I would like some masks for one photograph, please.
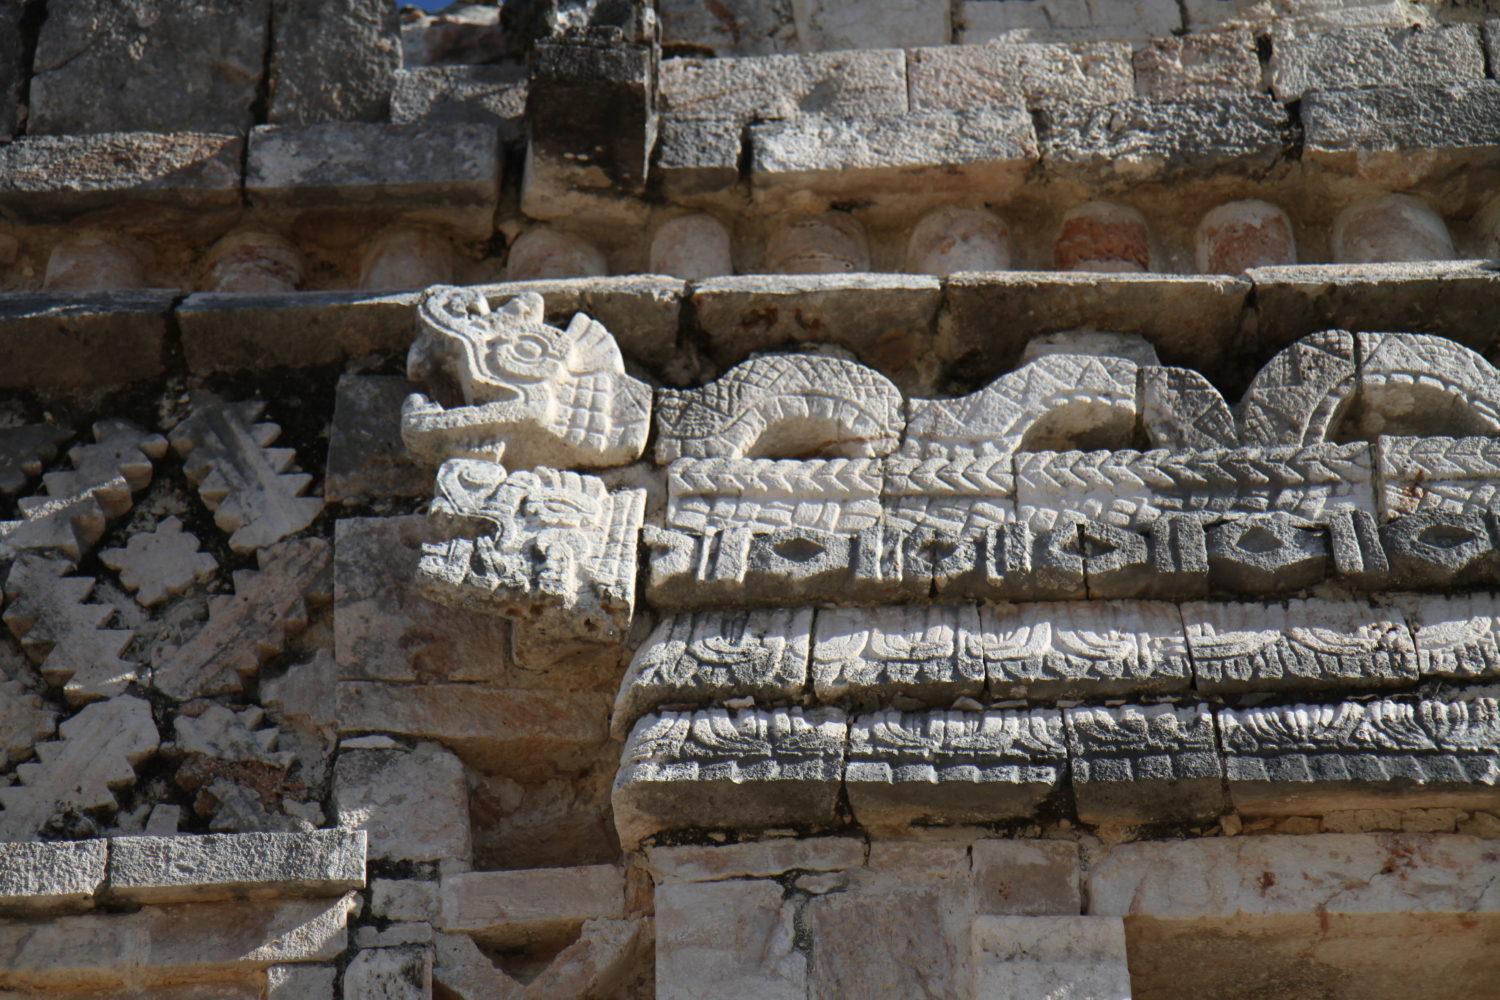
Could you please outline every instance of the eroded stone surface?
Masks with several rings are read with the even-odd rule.
[[[468,859],[471,852],[467,791],[463,767],[457,758],[434,744],[424,743],[411,750],[351,750],[340,753],[334,770],[332,802],[339,826],[367,831],[370,858],[398,860]]]

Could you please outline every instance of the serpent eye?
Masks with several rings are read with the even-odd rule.
[[[533,378],[540,378],[548,376],[553,363],[551,345],[548,339],[539,333],[523,331],[511,338],[494,346],[493,357],[496,368],[515,375]]]

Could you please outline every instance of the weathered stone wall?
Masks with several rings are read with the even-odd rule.
[[[1500,19],[1481,5],[1410,0],[776,0],[459,4],[433,15],[380,0],[14,1],[0,17],[0,997],[321,1000],[1090,997],[1472,998],[1500,982],[1500,499],[1500,277]]]

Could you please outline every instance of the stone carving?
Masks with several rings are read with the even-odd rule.
[[[874,525],[881,517],[881,469],[874,460],[837,458],[801,460],[743,459],[683,459],[673,462],[667,469],[668,527],[702,533],[724,524],[742,525],[761,532],[787,528],[812,528],[849,534]]]
[[[493,312],[479,290],[440,286],[427,290],[418,306],[418,334],[408,356],[408,376],[414,379],[436,379],[449,391],[449,406],[420,393],[407,397],[402,414],[402,436],[413,456],[433,466],[452,456],[501,461],[515,469],[546,465],[562,468],[607,466],[628,463],[641,455],[649,429],[650,388],[627,374],[615,339],[600,323],[578,313],[565,331],[546,325],[542,297],[525,292]]]
[[[1438,511],[1465,514],[1478,514],[1500,509],[1500,439],[1488,437],[1403,437],[1381,436],[1376,450],[1380,484],[1379,507],[1382,517],[1391,518],[1407,514]]]
[[[447,539],[424,545],[418,568],[418,581],[432,599],[500,614],[552,636],[585,635],[597,641],[613,641],[625,633],[633,610],[637,538],[644,517],[645,491],[625,490],[610,493],[598,477],[548,468],[510,472],[496,462],[451,458],[440,467],[430,521]]]
[[[1152,442],[1172,451],[1208,451],[1235,447],[1240,442],[1233,414],[1220,392],[1199,373],[1191,370],[1157,365],[1143,365],[1138,372],[1138,402],[1142,424]]]
[[[898,389],[884,376],[855,362],[817,355],[771,355],[744,361],[701,389],[659,391],[657,402],[658,437],[654,454],[658,464],[665,465],[682,458],[747,458],[878,457],[896,449],[903,427],[903,403]]]
[[[1113,708],[1075,708],[1064,710],[1072,770],[1072,780],[1079,818],[1089,823],[1203,819],[1219,815],[1222,810],[1222,770],[1212,716],[1207,706],[1150,705]]]
[[[1009,374],[1003,375],[979,391],[958,399],[912,399],[903,453],[921,457],[969,454],[1000,454],[1128,443],[1136,423],[1136,364],[1121,358],[1057,354],[1044,356]]]
[[[1192,678],[1180,614],[1174,605],[1151,602],[1096,601],[1040,604],[995,604],[980,607],[980,639],[992,696],[1045,700],[1187,690]]]
[[[1340,405],[1352,393],[1356,378],[1355,336],[1343,331],[1330,331],[1305,337],[1278,353],[1257,373],[1236,409],[1241,444],[1252,447],[1310,444],[1326,440]]]
[[[806,686],[814,615],[811,608],[767,610],[711,611],[667,617],[657,626],[636,653],[620,685],[611,725],[616,735],[623,738],[640,714],[674,703],[705,703],[734,698],[751,698],[762,705],[799,700]]]
[[[845,784],[855,817],[867,826],[886,827],[921,822],[961,823],[985,822],[1030,815],[1039,802],[1058,787],[1066,770],[1067,756],[1061,714],[1053,709],[1026,712],[996,711],[881,712],[856,718],[850,725]]]
[[[196,634],[157,662],[152,676],[154,687],[173,698],[183,700],[240,692],[245,678],[255,674],[266,659],[284,650],[288,637],[307,625],[306,600],[310,594],[327,595],[331,588],[328,580],[330,561],[329,544],[321,539],[287,540],[260,550],[258,572],[241,571],[234,574],[235,594],[210,598],[208,620]]]
[[[1200,452],[1137,451],[1041,452],[1015,456],[1017,516],[1039,530],[1050,527],[1070,514],[1131,528],[1144,528],[1168,512],[1197,512],[1228,516],[1276,510],[1315,520],[1326,519],[1332,511],[1346,509],[1374,510],[1370,449],[1364,441],[1341,445],[1321,444],[1306,448],[1249,448]]]
[[[894,702],[905,707],[949,705],[955,698],[979,696],[984,690],[985,666],[979,639],[980,630],[977,609],[971,605],[954,606],[898,606],[864,609],[823,609],[817,614],[810,672],[814,690],[821,701],[871,707]]]
[[[1401,595],[1396,605],[1404,611],[1411,626],[1418,671],[1421,676],[1460,679],[1500,677],[1500,601],[1493,592],[1462,595]]]
[[[51,735],[55,731],[57,713],[49,709],[39,695],[29,692],[18,680],[0,680],[0,769],[31,756],[35,743]]]
[[[808,710],[798,708],[732,711],[718,708],[692,712],[669,712],[643,717],[635,726],[625,747],[613,794],[614,813],[622,844],[632,845],[661,830],[690,827],[748,829],[832,821],[842,775],[847,727],[843,714],[833,709]]]
[[[1446,589],[1451,587],[1500,583],[1500,553],[1497,549],[1497,540],[1500,536],[1500,521],[1492,515],[1455,514],[1440,511],[1399,517],[1379,525],[1379,539],[1389,564],[1391,583],[1414,589]]]
[[[42,477],[48,494],[58,498],[75,497],[89,492],[98,499],[108,517],[118,517],[131,509],[132,493],[138,493],[150,485],[154,461],[166,456],[167,441],[159,435],[143,431],[127,421],[110,419],[98,422],[91,428],[96,443],[77,445],[67,453],[74,466],[72,470],[48,472]]]
[[[37,760],[17,766],[18,784],[0,788],[0,841],[33,841],[59,814],[76,815],[96,811],[112,812],[118,807],[113,791],[135,781],[135,767],[156,750],[160,741],[148,702],[126,695],[88,706],[61,725],[58,740],[36,744]]]
[[[0,429],[0,495],[12,496],[20,492],[30,480],[41,474],[44,464],[56,457],[59,447],[72,436],[72,430],[50,422]]]
[[[75,565],[97,544],[107,528],[107,517],[99,501],[90,492],[82,495],[68,498],[29,498],[23,506],[23,516],[20,520],[0,521],[0,563],[24,553],[31,552],[62,558]]]
[[[221,530],[230,533],[229,544],[234,551],[244,554],[268,546],[309,526],[323,510],[323,498],[302,496],[312,482],[312,476],[288,471],[296,460],[294,449],[270,447],[281,434],[278,424],[257,421],[264,413],[266,404],[257,400],[231,404],[211,399],[199,400],[191,415],[170,432],[171,445],[184,462],[184,468]]]
[[[137,665],[121,656],[133,637],[132,630],[104,628],[116,611],[108,604],[88,603],[95,584],[94,578],[66,576],[71,566],[67,561],[27,555],[13,563],[5,580],[6,607],[2,618],[49,683],[61,688],[69,703],[76,705],[120,695],[136,676]]]
[[[140,532],[131,536],[124,548],[106,549],[100,553],[100,561],[120,573],[121,581],[142,605],[149,607],[158,604],[170,595],[180,594],[194,583],[209,580],[217,572],[218,564],[212,555],[199,551],[198,539],[183,530],[181,521],[176,516],[165,518],[152,532]]]
[[[970,454],[924,457],[897,454],[885,458],[882,498],[886,521],[899,528],[936,530],[960,537],[980,534],[986,529],[1016,520],[1014,500],[1015,479],[1010,455]]]
[[[1490,696],[1463,700],[1379,701],[1219,710],[1218,716],[1231,798],[1242,809],[1268,814],[1321,812],[1343,808],[1350,802],[1367,803],[1371,794],[1390,796],[1405,806],[1494,808],[1500,796],[1500,702]]]
[[[1402,622],[1365,602],[1311,599],[1275,604],[1196,602],[1183,605],[1182,612],[1198,690],[1207,694],[1263,690],[1300,690],[1336,687],[1390,687],[1414,683],[1418,676],[1418,662],[1411,635]]]
[[[1381,435],[1500,435],[1500,374],[1482,355],[1448,338],[1424,334],[1361,333],[1357,335],[1359,351],[1358,407],[1354,414],[1362,436],[1372,440]]]

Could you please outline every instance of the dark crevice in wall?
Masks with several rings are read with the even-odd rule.
[[[15,131],[16,136],[27,134],[30,115],[31,84],[40,32],[47,15],[47,0],[31,0],[23,4],[20,25],[22,49],[19,62],[20,82],[18,98],[19,116]]]

